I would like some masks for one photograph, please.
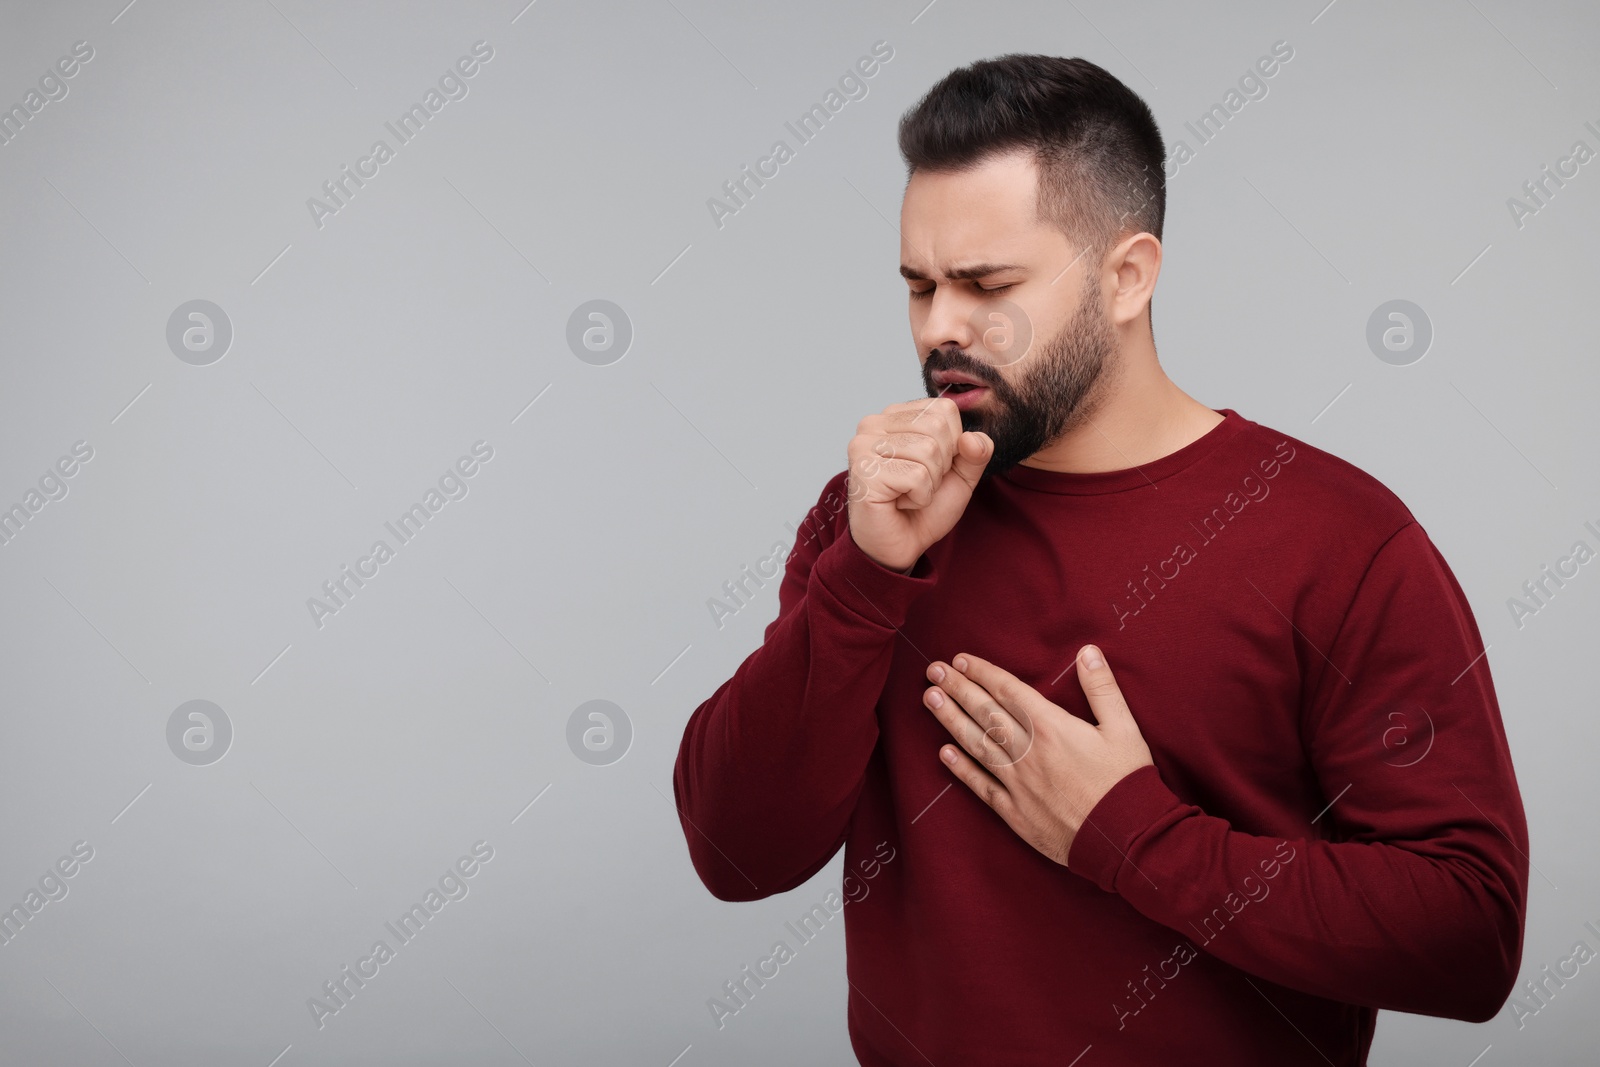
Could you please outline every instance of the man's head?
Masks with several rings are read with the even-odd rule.
[[[1001,471],[1027,458],[1090,416],[1121,369],[1123,347],[1140,334],[1149,345],[1149,302],[1158,266],[1165,201],[1165,150],[1149,107],[1115,77],[1085,59],[1009,54],[954,70],[900,120],[899,145],[909,173],[902,213],[902,271],[910,288],[910,317],[929,396],[950,395],[962,408],[963,428],[984,430],[996,443],[988,471]],[[963,387],[945,380],[953,374],[981,385],[962,400]]]

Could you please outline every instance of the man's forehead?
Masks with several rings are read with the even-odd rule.
[[[1027,214],[1036,202],[1039,172],[1036,162],[1031,153],[1015,151],[991,155],[959,169],[918,169],[909,177],[904,195],[902,213],[918,214],[953,209],[998,211]]]
[[[1022,154],[994,157],[969,169],[956,172],[916,172],[911,178],[902,207],[901,273],[907,277],[929,277],[933,271],[946,278],[978,277],[978,269],[1020,265],[1024,250],[1038,241],[1042,224],[1037,213],[1037,185],[1031,157]]]
[[[1047,255],[1053,229],[1036,222],[1031,216],[1025,224],[1001,217],[967,215],[947,220],[930,220],[920,225],[908,225],[903,228],[900,252],[900,274],[907,279],[927,279],[974,280],[1010,270],[1026,270],[1043,255]]]

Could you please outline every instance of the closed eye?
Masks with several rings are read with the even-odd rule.
[[[925,299],[931,296],[935,289],[931,288],[926,290],[909,290],[910,297],[914,299]],[[978,287],[979,291],[989,293],[1002,291],[1013,287],[1015,283],[1009,283],[1004,285],[993,287]]]

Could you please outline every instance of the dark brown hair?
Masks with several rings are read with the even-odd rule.
[[[910,178],[916,171],[963,171],[995,155],[1022,149],[1032,151],[1039,169],[1038,217],[1058,227],[1076,246],[1093,248],[1089,258],[1096,265],[1114,242],[1126,235],[1145,231],[1161,239],[1165,205],[1165,150],[1153,114],[1145,102],[1109,72],[1086,59],[1012,53],[952,70],[899,119],[898,142]]]

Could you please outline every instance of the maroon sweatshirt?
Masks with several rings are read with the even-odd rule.
[[[863,1065],[1365,1064],[1378,1008],[1482,1022],[1497,1014],[1519,972],[1529,860],[1526,823],[1481,636],[1456,577],[1406,506],[1377,480],[1337,457],[1222,408],[1224,421],[1195,442],[1138,469],[1068,474],[1024,467],[981,479],[960,522],[904,576],[869,559],[849,535],[844,471],[833,477],[798,533],[763,642],[688,720],[674,772],[675,794],[695,871],[718,899],[751,901],[801,886],[845,846],[845,872],[871,871],[870,892],[844,907],[851,1044]],[[1101,646],[1155,760],[1120,780],[1091,811],[1063,867],[1028,846],[937,757],[951,736],[922,702],[927,663],[968,651],[1004,667],[1070,713],[1093,722],[1072,664],[1086,642]]]

